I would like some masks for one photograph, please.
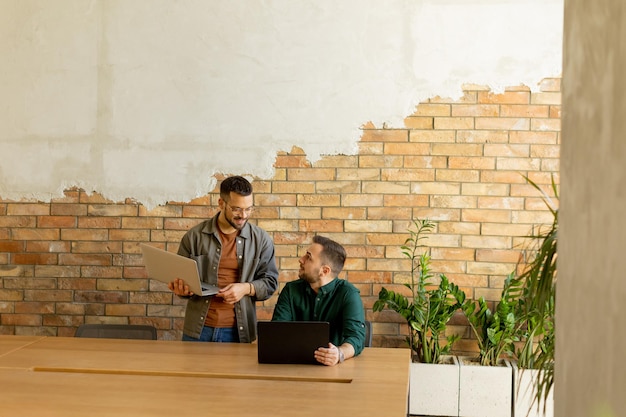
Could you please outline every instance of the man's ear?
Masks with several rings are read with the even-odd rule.
[[[332,273],[332,269],[327,265],[322,265],[320,269],[323,275],[328,275]]]

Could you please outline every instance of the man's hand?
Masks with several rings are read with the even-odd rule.
[[[168,288],[176,294],[176,295],[181,296],[191,296],[195,294],[190,290],[189,286],[181,279],[177,278],[176,279],[168,284]]]
[[[321,347],[316,350],[314,355],[316,360],[320,363],[327,366],[333,366],[339,363],[339,348],[331,343],[329,343],[328,348],[323,348]]]
[[[228,285],[220,290],[215,296],[223,298],[224,302],[228,304],[234,304],[245,296],[250,294],[250,283],[234,283]]]

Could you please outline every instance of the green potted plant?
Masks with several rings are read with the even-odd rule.
[[[478,357],[459,357],[460,371],[459,416],[511,417],[512,394],[512,368],[510,362],[504,359],[514,356],[514,344],[517,340],[517,320],[515,314],[516,301],[511,292],[515,289],[513,272],[506,279],[500,298],[493,311],[483,298],[465,301],[461,308],[468,320],[472,332],[476,339],[479,351]]]
[[[454,342],[459,339],[459,335],[445,335],[446,325],[465,300],[465,293],[441,273],[438,284],[434,281],[430,266],[430,256],[422,243],[433,230],[435,225],[432,221],[415,219],[409,230],[410,235],[401,247],[403,255],[411,261],[410,281],[404,285],[411,291],[409,296],[382,288],[373,307],[375,313],[387,308],[394,311],[405,319],[408,327],[407,342],[412,351],[411,375],[409,403],[409,413],[423,415],[456,415],[458,408],[458,363],[455,357],[446,356],[450,351]]]
[[[555,329],[554,316],[555,309],[558,212],[549,198],[537,184],[525,177],[529,183],[543,194],[543,198],[553,216],[553,223],[546,229],[542,229],[536,234],[529,236],[536,245],[526,252],[531,259],[518,277],[513,271],[506,279],[500,299],[493,313],[482,298],[476,302],[469,300],[464,303],[462,309],[478,342],[479,354],[477,361],[483,367],[464,367],[465,361],[460,357],[460,388],[459,416],[474,415],[480,410],[479,414],[485,416],[510,415],[507,405],[512,401],[514,416],[553,416],[552,386],[553,382]],[[504,380],[478,394],[478,387],[486,386],[487,382],[495,380],[495,375],[485,376],[482,380],[471,374],[484,372],[507,373],[506,379],[513,381],[511,390],[508,380]],[[502,367],[496,367],[503,356],[517,359],[510,361],[511,374]],[[495,407],[494,400],[503,398],[504,392],[512,392],[514,397]],[[553,195],[558,196],[556,186],[552,180]],[[496,394],[495,390],[504,388],[502,393]],[[484,403],[492,407],[491,413]],[[474,404],[479,408],[473,409]]]
[[[462,310],[467,318],[473,333],[476,338],[479,350],[477,361],[483,366],[498,366],[503,355],[514,356],[514,342],[518,340],[517,333],[517,321],[515,315],[516,301],[510,292],[514,288],[514,272],[506,278],[500,301],[497,303],[495,311],[491,310],[482,296],[478,301],[468,300],[462,305]]]
[[[515,308],[519,323],[517,328],[518,338],[522,341],[516,352],[517,360],[514,367],[515,401],[516,415],[553,415],[553,389],[555,338],[555,310],[557,271],[558,211],[551,199],[536,183],[527,178],[525,179],[543,195],[543,199],[553,217],[552,224],[531,237],[534,245],[528,252],[531,260],[521,274],[511,284],[516,301]],[[555,198],[558,198],[558,191],[553,179],[552,188]]]

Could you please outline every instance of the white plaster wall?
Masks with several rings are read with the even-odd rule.
[[[325,154],[355,154],[363,123],[399,125],[419,102],[432,96],[459,97],[463,83],[487,84],[499,92],[504,86],[525,84],[534,89],[542,78],[561,75],[563,0],[181,0],[0,0],[0,197],[12,199],[35,198],[46,201],[74,185],[118,201],[130,196],[150,207],[169,200],[188,201],[214,187],[213,173],[232,173],[271,177],[276,152],[302,147],[313,162]]]

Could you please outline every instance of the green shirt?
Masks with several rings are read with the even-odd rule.
[[[277,303],[274,309],[272,320],[277,321],[326,321],[330,323],[330,342],[337,346],[347,342],[352,345],[355,351],[355,356],[362,352],[365,340],[364,309],[359,290],[349,282],[335,278],[334,280],[320,288],[317,295],[306,281],[300,279],[287,283],[279,295]]]

